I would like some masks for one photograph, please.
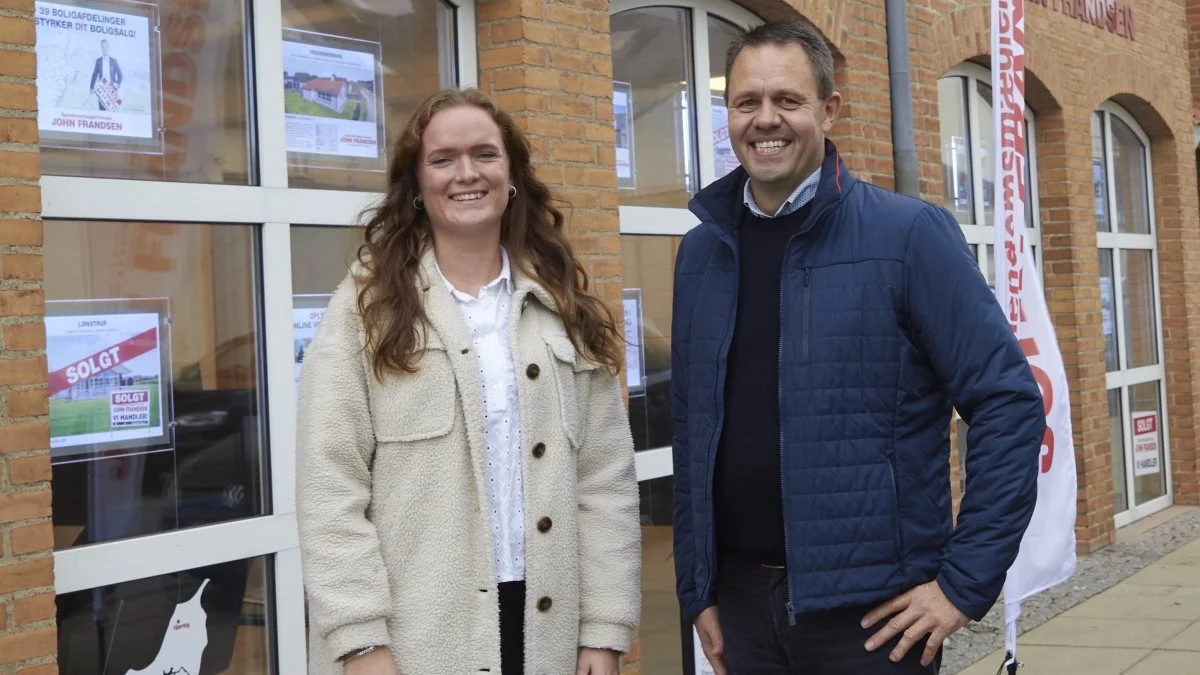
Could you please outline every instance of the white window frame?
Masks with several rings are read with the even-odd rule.
[[[686,9],[690,11],[692,41],[689,47],[694,85],[691,99],[696,106],[695,142],[698,147],[699,184],[706,187],[716,179],[712,152],[703,152],[710,144],[699,143],[699,139],[712,138],[711,75],[709,69],[708,16],[713,17],[747,30],[763,23],[761,19],[745,8],[726,0],[611,0],[610,16],[632,10],[660,7]],[[619,210],[620,235],[682,236],[700,223],[687,208],[646,207],[620,205]],[[672,447],[666,446],[639,451],[636,455],[637,479],[644,481],[673,475]]]
[[[1106,393],[1117,388],[1120,393],[1127,504],[1131,505],[1127,510],[1114,515],[1115,526],[1122,527],[1171,506],[1173,499],[1169,429],[1169,409],[1166,387],[1166,356],[1163,339],[1160,281],[1161,272],[1156,240],[1157,232],[1151,143],[1141,126],[1129,112],[1114,102],[1108,100],[1096,110],[1105,116],[1103,126],[1107,200],[1110,232],[1097,231],[1097,248],[1112,251],[1114,282],[1113,303],[1119,370],[1106,373]],[[1124,294],[1120,253],[1122,249],[1150,251],[1153,273],[1153,294],[1158,365],[1126,368],[1126,337],[1124,323]],[[1128,387],[1152,382],[1158,382],[1159,414],[1163,443],[1163,468],[1166,489],[1164,495],[1140,505],[1133,505],[1135,493],[1132,459],[1132,429]],[[1133,131],[1145,151],[1149,221],[1151,230],[1149,234],[1119,233],[1119,214],[1117,210],[1113,156],[1114,141],[1110,121],[1112,117],[1119,119]]]
[[[259,186],[243,186],[59,176],[41,177],[43,220],[100,220],[253,225],[259,228],[261,240],[259,264],[263,282],[262,296],[267,424],[263,466],[268,471],[271,495],[268,515],[75,548],[54,552],[55,590],[63,594],[258,556],[273,556],[274,634],[266,637],[277,649],[270,663],[272,673],[307,674],[305,609],[296,519],[295,474],[296,403],[293,368],[291,226],[349,226],[363,207],[377,201],[383,193],[289,188],[284,115],[284,89],[278,85],[282,66],[282,6],[279,0],[248,0],[253,17],[248,44],[253,45],[254,71],[246,74],[256,85],[248,104],[255,105],[256,154],[250,158],[259,166]],[[455,9],[456,52],[459,88],[478,86],[475,0],[441,0]]]
[[[994,281],[995,271],[987,265],[987,246],[994,245],[995,225],[984,225],[983,182],[983,165],[977,147],[980,114],[978,101],[975,95],[974,82],[979,81],[991,88],[991,72],[979,64],[964,62],[949,70],[941,79],[953,77],[966,78],[969,84],[966,89],[968,146],[972,170],[972,181],[973,223],[961,225],[967,243],[976,247],[978,265],[990,283]],[[1027,234],[1035,249],[1035,261],[1044,286],[1044,272],[1041,264],[1042,254],[1040,202],[1037,160],[1036,133],[1036,112],[1026,106],[1027,136],[1027,152],[1030,178],[1028,187],[1034,222],[1027,224]],[[998,191],[994,186],[993,201]],[[988,161],[994,161],[994,157],[989,157]],[[993,90],[993,107],[995,94]]]

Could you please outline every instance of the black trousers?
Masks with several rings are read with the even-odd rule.
[[[526,588],[524,580],[498,583],[499,612],[501,645],[501,663],[502,675],[523,675],[524,669],[524,611]]]
[[[885,625],[884,620],[867,630],[861,629],[860,620],[874,607],[857,607],[797,616],[795,625],[789,625],[786,608],[787,582],[785,570],[722,556],[717,577],[718,615],[725,647],[724,661],[730,675],[935,675],[940,671],[941,649],[931,666],[922,666],[920,662],[927,640],[915,643],[900,663],[891,663],[889,656],[900,636],[871,652],[865,649],[865,642]]]

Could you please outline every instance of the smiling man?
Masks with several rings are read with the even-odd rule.
[[[726,81],[730,139],[742,167],[699,192],[690,207],[702,222],[685,236],[677,255],[672,340],[675,563],[681,609],[697,628],[705,653],[719,675],[817,673],[824,675],[937,673],[943,639],[972,619],[980,619],[995,602],[1035,506],[1037,464],[1045,423],[1039,387],[954,218],[945,209],[857,181],[826,137],[843,103],[834,86],[834,60],[822,36],[807,22],[785,22],[762,25],[734,41],[728,53]],[[956,526],[951,522],[948,433],[952,406],[969,423],[966,490]]]

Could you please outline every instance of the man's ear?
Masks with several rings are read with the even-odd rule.
[[[842,103],[842,98],[839,92],[835,91],[830,96],[824,103],[822,127],[824,133],[828,134],[834,124],[839,116]]]

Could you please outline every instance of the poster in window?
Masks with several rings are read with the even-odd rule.
[[[1157,412],[1134,412],[1131,419],[1133,427],[1134,476],[1141,476],[1155,474],[1161,472],[1160,459],[1158,416]]]
[[[169,321],[164,303],[113,300],[48,302],[45,320],[51,451],[52,462],[75,461],[119,453],[144,452],[171,446]]]
[[[131,2],[90,3],[86,6],[68,3],[36,1],[35,6],[38,113],[38,126],[44,146],[105,148],[126,151],[161,152],[160,122],[161,118],[158,13],[155,5]]]
[[[328,294],[293,295],[293,330],[294,376],[298,392],[304,357],[310,343],[314,337],[324,316],[327,305],[332,296]]]
[[[646,376],[645,372],[642,321],[642,298],[641,289],[625,289],[623,300],[624,335],[626,354],[626,367],[627,385],[630,396],[644,392]]]
[[[285,28],[283,47],[283,80],[285,103],[285,131],[289,161],[293,164],[344,165],[351,169],[383,170],[385,157],[383,99],[381,72],[381,47],[378,43]]]
[[[633,151],[634,135],[632,104],[632,86],[627,82],[614,81],[613,106],[615,133],[615,156],[618,181],[618,187],[622,189],[636,189],[636,182]]]
[[[728,111],[724,104],[724,98],[715,95],[712,99],[712,120],[714,164],[714,178],[718,179],[733,171],[740,163],[733,150],[729,135],[728,120]]]

